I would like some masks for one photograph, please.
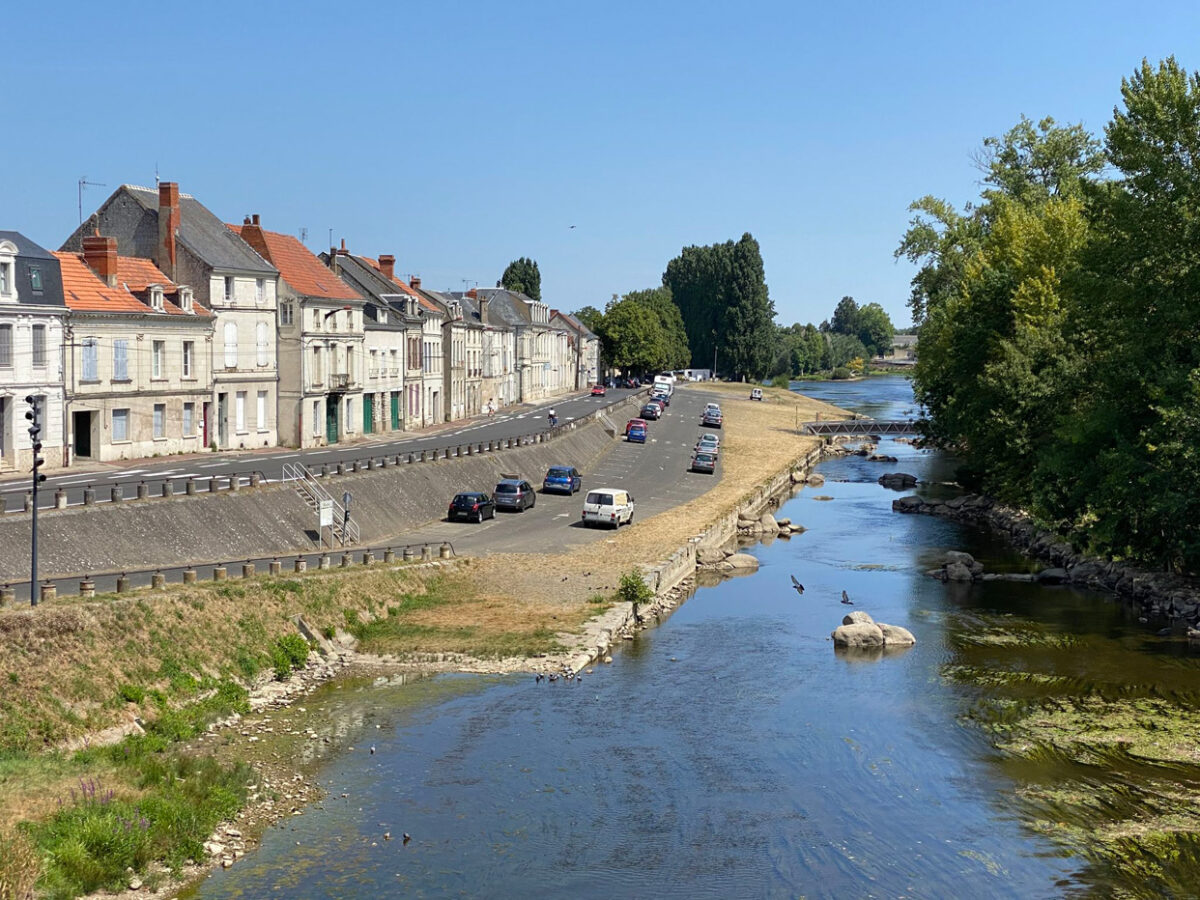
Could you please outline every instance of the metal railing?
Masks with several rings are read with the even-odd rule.
[[[344,507],[325,490],[304,464],[295,464],[285,463],[282,467],[281,481],[292,484],[313,509],[318,509],[323,501],[330,501],[334,510],[332,529],[335,537],[347,544],[357,544],[359,540],[359,529],[354,521],[346,519]]]
[[[801,429],[804,433],[814,435],[908,434],[917,433],[917,427],[915,421],[883,421],[866,418],[806,422],[801,424]]]

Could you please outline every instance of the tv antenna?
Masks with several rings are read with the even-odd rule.
[[[299,232],[299,236],[301,243],[306,243],[308,238],[308,231],[307,227],[302,226]]]
[[[105,184],[92,182],[88,181],[86,175],[79,177],[78,184],[78,189],[77,193],[78,197],[79,224],[82,225],[82,195],[83,189],[87,186],[106,186]]]

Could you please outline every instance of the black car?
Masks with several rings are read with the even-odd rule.
[[[496,509],[494,501],[486,493],[478,492],[462,492],[455,495],[450,503],[447,518],[452,521],[462,518],[470,521],[481,522],[486,518],[494,518]]]
[[[651,403],[643,406],[640,412],[640,418],[646,419],[657,420],[660,418],[660,408],[657,404]]]
[[[503,508],[522,512],[526,509],[534,507],[536,502],[536,494],[531,484],[525,480],[513,478],[505,478],[497,484],[494,494],[495,508]]]

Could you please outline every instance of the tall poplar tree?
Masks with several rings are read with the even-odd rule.
[[[541,278],[537,262],[529,258],[521,257],[508,265],[497,283],[497,287],[502,287],[508,290],[521,293],[536,301],[541,301]]]

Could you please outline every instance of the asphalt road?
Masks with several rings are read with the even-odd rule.
[[[612,536],[609,529],[585,528],[579,520],[584,496],[589,489],[609,487],[628,489],[635,497],[635,522],[688,501],[707,491],[722,474],[720,461],[714,476],[687,471],[692,449],[700,433],[713,430],[699,426],[701,409],[713,397],[694,387],[677,393],[662,419],[649,422],[646,444],[618,442],[595,470],[584,474],[582,491],[572,496],[538,493],[536,505],[521,513],[500,511],[482,524],[441,521],[431,522],[390,545],[399,559],[408,546],[418,559],[426,547],[436,556],[442,544],[449,542],[457,555],[528,551],[532,549],[560,550]],[[248,458],[268,478],[278,478],[283,463],[302,461],[312,465],[396,452],[406,452],[527,434],[545,428],[549,404],[512,414],[472,422],[454,430],[316,451],[204,457],[210,468],[180,466],[179,460],[150,461],[130,468],[105,470],[47,480],[49,496],[60,483],[81,502],[83,486],[92,485],[107,499],[109,485],[174,478],[198,477],[249,471]],[[605,398],[587,396],[554,403],[561,424],[623,400],[630,391],[610,390]],[[119,574],[131,589],[150,585],[154,570],[91,575],[98,593],[115,591]],[[267,572],[271,558],[227,562],[227,578],[241,578],[243,562],[253,563],[256,573]],[[309,570],[318,568],[319,552],[277,558],[284,572],[292,572],[297,558],[304,559]],[[78,594],[79,578],[51,580],[63,596]],[[17,602],[29,602],[28,582],[12,583]],[[212,580],[215,564],[194,566],[199,581]],[[180,583],[184,567],[161,569],[168,583]],[[544,472],[520,472],[539,489]],[[335,550],[329,552],[331,566],[341,566],[344,552]],[[352,565],[362,562],[361,547],[348,557]],[[462,490],[492,490],[492,485],[463,485]],[[384,547],[374,547],[375,560],[382,560]]]

